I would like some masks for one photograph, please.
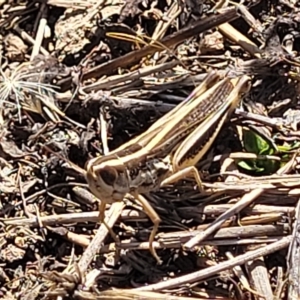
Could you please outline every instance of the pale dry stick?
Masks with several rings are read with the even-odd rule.
[[[278,212],[280,213],[272,213],[259,215],[251,216],[246,216],[239,220],[239,225],[242,226],[248,225],[263,224],[271,224],[275,222],[280,222],[282,219],[284,215],[282,212]]]
[[[247,226],[230,228],[221,228],[213,239],[200,243],[200,246],[211,245],[215,246],[238,245],[261,244],[273,242],[283,237],[288,231],[288,225],[284,226],[268,225],[251,225]],[[184,242],[195,234],[192,232],[178,231],[180,232],[164,233],[159,233],[159,240],[153,242],[153,247],[156,249],[175,248],[180,249],[183,242]],[[123,241],[118,246],[119,249],[136,250],[149,250],[150,248],[149,242],[133,242],[129,241]],[[115,252],[116,246],[115,242],[105,246],[101,249],[101,253]],[[254,231],[256,235],[255,238],[247,238],[252,235]],[[267,239],[266,236],[270,236]],[[236,238],[238,235],[239,239]]]
[[[129,95],[133,96],[137,93],[140,94],[140,91],[137,91],[141,88],[142,91],[142,87],[139,86],[139,84],[137,88],[137,82],[140,83],[142,83],[144,87],[145,85],[145,81],[144,83],[142,78],[140,81],[133,81],[125,83],[116,87],[112,88],[110,92],[114,94],[122,94],[125,96]]]
[[[69,231],[67,228],[63,227],[53,227],[47,226],[47,229],[52,232],[58,235],[59,235],[66,240],[73,244],[78,245],[84,248],[87,248],[89,245],[91,241],[89,237],[85,235],[81,234],[79,234]]]
[[[216,234],[205,241],[204,242],[210,243],[210,240],[218,239],[235,238],[237,237],[242,238],[246,238],[250,236],[260,237],[267,236],[281,235],[283,236],[288,234],[289,228],[288,224],[276,225],[271,224],[267,224],[259,225],[256,224],[254,225],[238,226],[221,228]],[[160,233],[158,236],[158,242],[162,244],[162,245],[167,244],[170,240],[172,243],[175,241],[181,244],[188,240],[192,237],[203,231],[200,227],[199,229],[192,231],[181,231],[166,233]]]
[[[43,41],[45,29],[47,25],[47,7],[46,3],[42,3],[40,8],[41,16],[40,21],[39,19],[39,24],[38,28],[34,45],[32,51],[31,55],[30,60],[33,61],[35,57],[39,54],[41,45]]]
[[[100,292],[102,293],[96,296],[94,295],[96,294],[83,291],[75,290],[74,295],[75,299],[80,300],[133,300],[131,299],[138,300],[199,300],[199,297],[190,297],[192,296],[186,297],[182,296],[170,295],[161,293],[151,292],[140,291],[127,289],[110,289],[106,290]]]
[[[281,175],[275,174],[267,176],[253,177],[249,175],[239,174],[239,177],[243,179],[243,180],[235,182],[219,182],[211,183],[203,182],[204,186],[213,190],[222,189],[227,190],[225,189],[241,190],[240,187],[244,187],[244,190],[250,189],[254,189],[259,186],[265,189],[286,188],[290,189],[299,186],[300,176],[299,174],[283,174]]]
[[[266,190],[263,188],[257,188],[247,193],[233,206],[226,212],[224,213],[211,223],[208,228],[199,234],[194,237],[189,241],[182,246],[186,249],[191,249],[197,244],[202,241],[210,235],[220,228],[220,227],[224,222],[232,217],[243,209],[251,204],[258,197]],[[287,170],[291,168],[294,163],[294,157],[290,162],[277,171],[276,175],[283,175]]]
[[[216,155],[213,160],[213,162],[215,162],[221,159],[228,158],[235,160],[240,159],[242,160],[247,159],[266,160],[270,160],[281,161],[281,159],[279,156],[271,155],[261,155],[253,153],[239,152],[231,152],[233,153],[226,154]],[[227,171],[223,172],[226,173],[226,172]]]
[[[106,270],[98,269],[95,268],[90,271],[89,272],[85,277],[85,281],[84,286],[85,286],[85,290],[91,290],[89,289],[93,286],[97,279],[99,279],[102,274],[104,275],[106,272]]]
[[[45,226],[50,226],[56,224],[65,224],[85,222],[95,222],[95,223],[99,221],[99,212],[95,211],[90,212],[70,213],[62,214],[58,214],[46,216],[40,216],[40,222]],[[246,208],[245,211],[257,216],[257,215],[274,213],[275,214],[282,214],[289,215],[293,216],[295,212],[295,207],[284,206],[262,205],[258,204],[250,208]],[[11,225],[20,226],[27,226],[34,227],[39,226],[38,219],[34,216],[29,218],[0,218],[0,222],[1,222],[7,226]],[[121,216],[121,220],[126,220],[130,219],[131,221],[140,222],[146,222],[148,219],[146,215],[143,211],[140,211],[128,209],[123,209]],[[199,213],[202,213],[206,215],[219,215],[231,208],[234,204],[220,204],[216,205],[208,205],[203,208],[199,208]],[[195,210],[195,207],[191,208],[188,207],[183,209],[179,209],[183,214],[185,210],[191,209]],[[25,199],[25,201],[28,202],[29,198]],[[104,212],[106,216],[109,212]]]
[[[44,227],[41,221],[40,212],[40,211],[36,203],[34,203],[35,212],[36,216],[37,223],[40,230],[43,238],[45,242],[46,239],[45,232],[45,231],[43,227]]]
[[[127,73],[123,75],[119,75],[111,76],[107,78],[81,88],[80,87],[80,92],[85,93],[89,93],[92,91],[104,89],[110,89],[118,84],[123,83],[127,81],[133,81],[139,79],[144,76],[147,76],[154,73],[164,71],[172,68],[178,64],[179,64],[179,61],[173,61],[154,66],[145,67],[138,70]]]
[[[234,273],[239,279],[244,288],[255,295],[256,295],[260,297],[264,298],[261,294],[257,293],[258,292],[252,289],[251,289],[250,285],[240,265],[233,267],[233,271]],[[231,252],[228,251],[225,253],[228,259],[233,259],[234,257]]]
[[[294,222],[292,236],[293,236],[293,240],[291,244],[290,245],[289,250],[287,256],[287,261],[288,271],[287,269],[289,284],[288,289],[289,293],[288,294],[289,300],[298,299],[300,295],[300,286],[299,282],[300,272],[300,250],[299,235],[300,201],[300,197],[299,199],[296,208],[295,220]]]
[[[40,217],[40,222],[45,226],[49,226],[57,224],[65,224],[87,222],[92,222],[97,223],[99,220],[99,211],[92,211],[90,212],[72,213],[49,215],[51,216],[44,216]],[[11,225],[18,226],[26,226],[35,227],[40,225],[35,215],[29,218],[0,218],[0,222],[2,222],[7,226]],[[125,209],[122,211],[121,218],[122,220],[126,220],[130,219],[132,221],[140,222],[144,222],[149,221],[145,213],[141,211],[137,211],[129,209]],[[107,217],[108,213],[106,210],[105,214]],[[27,201],[26,199],[23,200]]]
[[[169,27],[180,14],[182,10],[178,3],[178,1],[174,1],[168,11],[165,13],[167,18],[168,18],[168,21],[166,22],[162,20],[159,21],[152,35],[152,40],[155,41],[162,39],[162,38],[168,29]]]
[[[268,243],[272,243],[282,239],[282,236],[271,236],[273,237],[251,238],[233,239],[215,240],[211,240],[208,242],[204,242],[200,243],[200,246],[210,245],[211,246],[243,246],[251,244],[255,244],[259,245]],[[131,240],[123,240],[118,248],[125,250],[145,250],[149,251],[149,242],[131,242]],[[172,249],[176,248],[180,249],[181,247],[180,241],[173,240],[175,241],[166,243],[162,242],[154,242],[153,244],[156,249],[161,249],[159,248],[168,249]],[[111,243],[102,247],[100,253],[111,253],[116,247],[115,243]]]
[[[250,214],[251,216],[253,215],[257,215],[275,213],[282,213],[288,215],[294,215],[295,211],[295,208],[291,206],[284,206],[270,205],[256,204],[250,207],[246,208],[245,208],[244,212]],[[231,208],[234,204],[229,204],[224,204],[208,205],[203,208],[199,207],[199,213],[202,208],[202,212],[206,215],[219,215]],[[198,209],[197,207],[192,210]]]
[[[267,269],[264,261],[264,257],[260,256],[262,257],[257,257],[255,260],[246,262],[245,265],[248,275],[250,278],[252,287],[255,288],[260,295],[262,295],[259,299],[273,300],[274,298],[269,278],[269,273]],[[253,247],[257,249],[258,245],[250,245]]]
[[[106,155],[110,152],[109,151],[107,140],[107,123],[104,116],[104,112],[103,109],[100,109],[100,117],[101,135],[101,142],[103,150],[103,154]]]
[[[82,274],[86,273],[88,267],[94,258],[97,253],[99,253],[105,238],[109,232],[109,229],[106,227],[112,228],[115,223],[119,218],[123,209],[125,206],[124,202],[116,202],[111,205],[111,206],[109,210],[108,215],[105,219],[105,224],[101,224],[101,225],[93,239],[85,251],[82,255],[78,264],[79,269]]]
[[[27,206],[26,200],[24,195],[22,185],[22,181],[21,176],[22,168],[21,164],[19,164],[19,168],[17,176],[18,180],[19,188],[22,201],[23,207],[24,212],[26,217],[29,218],[33,216],[33,214],[28,211]]]
[[[218,30],[227,38],[232,41],[236,44],[240,45],[242,48],[253,56],[257,58],[261,58],[261,54],[260,56],[261,50],[254,43],[228,23],[224,23],[224,24],[218,26]]]
[[[269,126],[276,129],[281,130],[286,126],[288,127],[290,125],[282,118],[273,118],[257,114],[251,112],[247,112],[240,109],[236,109],[234,113],[238,116],[240,116],[248,120],[251,120],[264,125]]]
[[[300,199],[299,197],[296,208],[295,209],[295,221],[293,227],[292,236],[293,234],[293,244],[292,242],[289,248],[289,250],[287,255],[288,269],[292,268],[292,264],[293,265],[290,260],[291,258],[292,253],[294,249],[293,249],[295,245],[294,244],[296,241],[296,239],[298,232],[297,233],[298,229],[297,226],[299,226],[300,216]]]
[[[84,204],[88,206],[92,206],[98,203],[97,199],[92,195],[94,194],[91,193],[86,189],[79,186],[77,187],[72,188],[72,192],[74,193],[75,198],[79,203]],[[88,123],[87,128],[89,128],[89,124]],[[91,121],[94,122],[94,121],[95,120]]]
[[[285,278],[286,278],[286,271],[284,266],[278,266],[277,269],[276,280],[277,278],[277,284],[273,293],[274,295],[274,299],[278,300],[282,299],[282,295],[286,292],[285,288],[287,281]],[[296,298],[292,298],[293,300]],[[290,300],[289,298],[288,300]]]
[[[231,24],[227,23],[223,23],[217,27],[220,32],[226,37],[230,40],[239,45],[246,51],[256,58],[261,58],[261,55],[262,51],[258,48],[256,44],[254,43],[244,35],[234,28]],[[223,8],[227,6],[230,2],[226,2],[225,5],[221,4]],[[235,7],[239,8],[239,4],[234,3]],[[230,3],[232,3],[231,0]]]
[[[207,229],[201,232],[195,236],[182,246],[186,249],[191,249],[197,244],[198,244],[208,237],[208,236],[212,234],[217,230],[230,218],[241,211],[242,209],[250,204],[259,196],[260,196],[264,189],[256,189],[248,193],[242,197],[242,199],[224,213],[220,216],[213,222],[211,223]]]
[[[47,0],[47,4],[52,6],[68,8],[77,9],[85,9],[90,8],[93,2],[92,1],[90,2],[86,0],[79,0],[75,1],[71,0]]]
[[[219,264],[185,275],[160,282],[159,283],[141,287],[135,289],[133,290],[146,291],[157,291],[175,288],[178,287],[182,287],[183,285],[204,280],[221,272],[232,268],[237,265],[241,265],[246,263],[247,261],[256,259],[257,257],[264,256],[268,255],[277,251],[285,248],[289,245],[292,240],[292,236],[290,235],[282,239],[257,250],[247,252],[247,253],[237,256],[233,259],[228,261],[220,262]]]

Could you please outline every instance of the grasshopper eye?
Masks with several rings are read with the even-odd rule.
[[[99,175],[102,179],[107,185],[111,185],[112,186],[115,182],[117,178],[118,175],[116,170],[113,168],[109,167],[105,167],[99,171]]]

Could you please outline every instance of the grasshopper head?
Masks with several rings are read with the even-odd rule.
[[[104,162],[99,164],[95,164],[93,160],[87,163],[86,170],[87,170],[86,175],[86,179],[90,189],[93,194],[102,201],[108,203],[112,203],[116,201],[121,201],[124,197],[127,192],[128,192],[128,188],[124,187],[120,184],[122,177],[116,168],[110,166]]]

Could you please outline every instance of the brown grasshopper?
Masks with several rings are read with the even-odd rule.
[[[246,91],[245,88],[249,86],[249,77],[245,76],[233,79],[227,77],[222,79],[215,73],[211,72],[200,86],[196,88],[188,98],[156,122],[144,133],[134,138],[127,143],[106,155],[94,158],[88,161],[86,177],[89,187],[93,194],[102,201],[99,208],[101,221],[103,221],[106,204],[110,204],[116,201],[122,201],[127,193],[133,195],[140,203],[154,224],[149,240],[149,248],[155,258],[160,261],[153,246],[153,242],[161,220],[153,208],[141,194],[154,191],[165,185],[187,177],[194,177],[201,191],[202,187],[200,176],[195,165],[205,154],[211,146],[223,125],[240,101],[241,93]]]

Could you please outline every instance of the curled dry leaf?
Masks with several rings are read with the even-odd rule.
[[[214,33],[206,35],[201,41],[200,44],[200,48],[201,54],[205,54],[214,53],[224,49],[224,39],[222,35],[217,31],[214,32]]]
[[[11,60],[12,61],[16,61],[20,62],[24,60],[28,47],[24,42],[19,36],[12,34],[10,34],[6,36],[4,40],[5,49],[7,52],[8,53],[7,58]]]
[[[12,158],[21,158],[25,156],[27,154],[21,150],[13,141],[8,141],[4,139],[3,138],[0,142],[0,149],[1,157]]]
[[[12,244],[8,244],[7,247],[1,249],[0,258],[2,260],[11,263],[23,259],[26,252],[25,251],[25,250],[18,247]]]

